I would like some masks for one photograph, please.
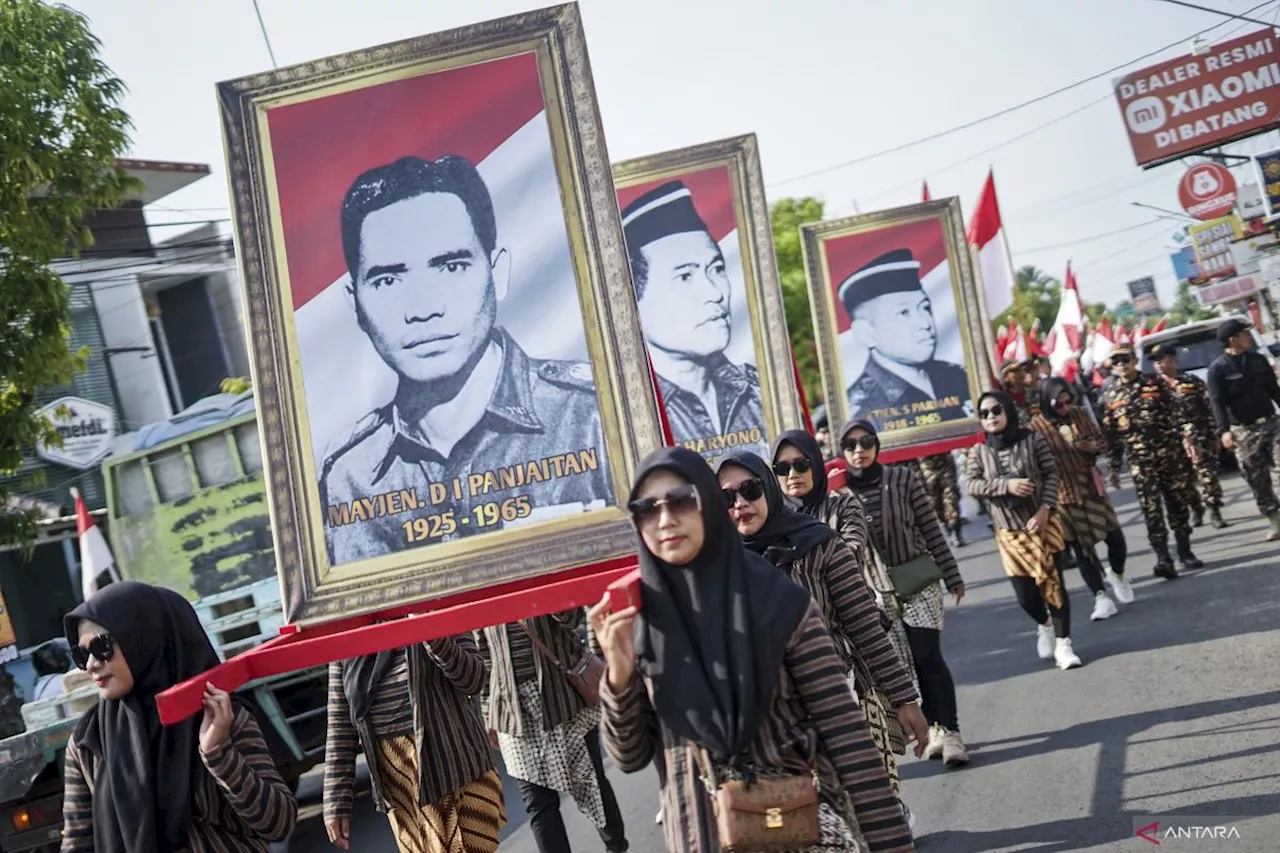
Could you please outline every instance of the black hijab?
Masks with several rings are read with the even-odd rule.
[[[1064,378],[1051,376],[1043,380],[1040,385],[1040,397],[1041,413],[1049,420],[1055,422],[1061,422],[1065,419],[1058,412],[1055,405],[1058,397],[1065,391],[1071,395],[1072,402],[1075,402],[1076,396],[1070,384]]]
[[[636,627],[637,649],[650,683],[655,713],[676,736],[701,744],[719,761],[733,763],[750,746],[772,707],[787,644],[811,603],[808,593],[771,565],[746,550],[731,523],[727,505],[714,473],[698,453],[678,447],[658,450],[641,461],[629,500],[633,500],[646,477],[659,470],[669,470],[697,488],[706,540],[692,563],[682,566],[667,564],[649,551],[641,537],[638,545],[643,607]]]
[[[997,451],[1012,447],[1024,438],[1029,432],[1020,425],[1018,411],[1011,395],[1003,391],[988,391],[981,395],[978,401],[978,408],[981,409],[983,399],[992,399],[1001,405],[1006,416],[1006,424],[1004,429],[997,433],[985,432],[985,440],[988,446]]]
[[[824,522],[805,514],[792,510],[787,504],[776,478],[763,459],[753,453],[744,452],[730,455],[720,462],[718,470],[723,471],[726,466],[736,466],[749,472],[763,482],[768,515],[763,525],[754,535],[741,537],[747,549],[759,555],[780,568],[787,569],[793,561],[802,557],[817,546],[839,535]]]
[[[771,459],[776,462],[778,453],[783,445],[790,444],[802,453],[811,466],[813,483],[811,491],[802,498],[800,511],[809,516],[820,518],[824,509],[829,488],[828,477],[821,449],[816,439],[804,430],[790,430],[782,433],[773,441],[771,448]]]
[[[74,735],[77,745],[97,757],[98,765],[92,808],[95,853],[148,853],[185,849],[194,806],[195,785],[203,768],[197,757],[200,719],[197,715],[172,726],[161,726],[155,704],[155,694],[216,666],[220,662],[190,602],[172,590],[132,581],[112,583],[64,616],[64,631],[70,644],[79,644],[79,623],[83,618],[99,624],[109,632],[133,675],[135,685],[129,695],[119,700],[102,700],[79,720]]]
[[[863,419],[854,419],[847,422],[842,428],[839,435],[839,440],[842,445],[849,432],[856,428],[860,428],[868,432],[875,440],[875,447],[876,457],[872,464],[866,469],[857,469],[850,465],[846,465],[846,486],[855,491],[864,491],[878,487],[881,481],[884,466],[878,461],[878,455],[880,451],[880,442],[877,431],[870,421]]]

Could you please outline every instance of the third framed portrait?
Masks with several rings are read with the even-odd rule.
[[[950,198],[801,227],[818,350],[827,405],[833,425],[864,418],[874,424],[886,448],[923,444],[973,434],[979,429],[974,405],[991,370],[986,355],[983,312],[977,290],[958,199]]]
[[[635,548],[623,505],[636,459],[662,443],[577,7],[568,4],[219,84],[252,340],[254,374],[280,575],[289,621],[304,623],[380,610],[620,556]]]
[[[640,318],[662,401],[675,441],[699,453],[712,462],[729,453],[745,450],[767,456],[769,440],[780,431],[800,426],[801,419],[756,139],[748,135],[614,164],[613,173]]]

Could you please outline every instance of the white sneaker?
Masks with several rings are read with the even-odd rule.
[[[1046,660],[1054,658],[1054,635],[1052,627],[1048,625],[1039,625],[1037,631],[1037,651],[1039,658]]]
[[[1131,604],[1136,600],[1132,587],[1125,577],[1116,574],[1108,570],[1106,577],[1107,581],[1111,587],[1117,601],[1126,605]]]
[[[1058,667],[1063,670],[1067,670],[1082,666],[1082,661],[1074,652],[1070,638],[1061,638],[1056,640],[1053,656]]]
[[[1118,613],[1118,608],[1106,593],[1100,590],[1095,597],[1095,606],[1090,617],[1092,621],[1098,621],[1110,618]]]
[[[662,824],[664,820],[664,813],[661,808],[656,814],[655,823],[658,824]]]

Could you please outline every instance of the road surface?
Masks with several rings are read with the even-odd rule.
[[[1069,573],[1075,647],[1086,666],[1064,674],[1036,657],[1034,628],[1015,603],[981,516],[965,529],[974,542],[958,552],[969,595],[960,607],[948,608],[944,648],[958,687],[961,726],[973,756],[970,766],[954,771],[909,757],[901,768],[907,800],[916,813],[918,849],[951,853],[1156,850],[1134,832],[1159,819],[1160,851],[1280,852],[1280,551],[1279,545],[1262,541],[1266,528],[1241,478],[1226,478],[1228,530],[1197,529],[1192,545],[1207,566],[1168,583],[1151,577],[1153,560],[1131,490],[1115,495],[1130,547],[1129,571],[1138,600],[1106,622],[1088,622],[1092,603],[1075,570]],[[651,770],[631,777],[611,770],[634,851],[663,851],[660,828],[655,825],[656,777]],[[354,818],[354,852],[395,853],[384,818],[372,811],[365,796]],[[517,792],[510,783],[506,794],[511,815],[502,851],[537,853]],[[567,802],[563,809],[574,851],[602,851],[595,829]],[[302,822],[289,849],[295,853],[330,850],[318,817],[313,816]],[[306,780],[301,793],[306,814],[318,813],[319,780]],[[1225,840],[1203,840],[1204,834],[1217,832]]]

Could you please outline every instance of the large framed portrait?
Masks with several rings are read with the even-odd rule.
[[[286,617],[298,625],[367,613],[618,557],[635,548],[623,506],[637,459],[662,443],[578,10],[569,4],[338,56],[218,85],[252,340],[253,369]]]
[[[614,164],[613,172],[641,323],[673,439],[712,461],[744,449],[768,456],[768,441],[780,431],[800,426],[801,418],[756,137],[747,135]]]
[[[885,448],[924,444],[973,434],[980,428],[974,407],[991,369],[985,354],[984,319],[957,197],[801,226],[817,345],[827,405],[834,425],[857,417],[874,423]]]

